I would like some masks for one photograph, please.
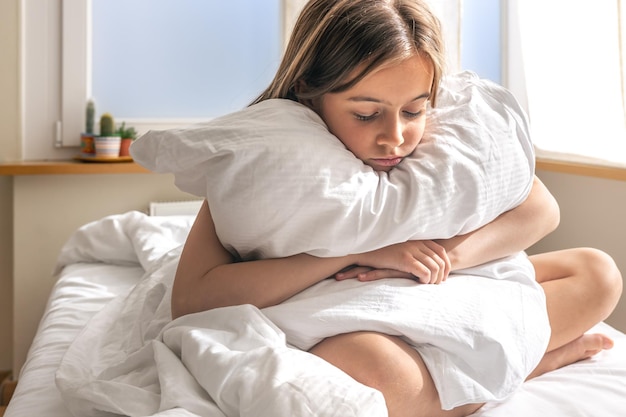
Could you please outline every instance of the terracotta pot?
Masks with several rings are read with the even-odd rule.
[[[129,150],[131,143],[132,145],[133,139],[131,138],[122,138],[121,140],[119,156],[121,157],[125,157],[130,156]]]

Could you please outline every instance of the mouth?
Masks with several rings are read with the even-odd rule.
[[[372,161],[375,165],[385,168],[392,168],[399,164],[404,158],[402,157],[390,157],[388,158],[373,158]]]

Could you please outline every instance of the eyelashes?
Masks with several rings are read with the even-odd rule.
[[[375,120],[381,114],[378,112],[376,112],[369,115],[365,115],[357,113],[354,113],[354,117],[359,121],[367,122]],[[408,119],[414,119],[418,118],[424,114],[424,110],[418,110],[420,111],[416,112],[403,111],[403,115]]]
[[[377,112],[370,115],[364,115],[356,113],[354,115],[357,120],[366,122],[369,121],[373,120],[380,114]]]
[[[421,110],[417,112],[411,112],[405,111],[404,113],[407,117],[412,119],[420,117],[424,112],[424,110]]]

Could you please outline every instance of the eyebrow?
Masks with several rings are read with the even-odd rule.
[[[367,96],[354,96],[356,97],[351,97],[347,100],[357,102],[371,102],[385,104],[390,104],[389,102],[375,98]],[[421,99],[427,98],[430,96],[430,92],[426,92],[416,97],[409,102],[412,102],[417,101]]]

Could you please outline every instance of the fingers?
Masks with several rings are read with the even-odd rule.
[[[335,274],[335,279],[339,281],[350,279],[356,279],[363,282],[389,278],[400,278],[415,279],[414,274],[391,269],[374,269],[370,267],[354,267]]]
[[[440,245],[432,241],[422,241],[416,246],[416,250],[412,255],[412,272],[417,278],[419,282],[426,284],[438,284],[446,280],[451,270],[451,263],[444,248]]]
[[[373,269],[370,267],[360,266],[356,266],[351,268],[341,271],[335,274],[335,279],[339,281],[349,279],[354,279],[358,278],[360,274],[366,273]]]
[[[388,278],[400,278],[415,279],[415,276],[413,274],[396,270],[386,269],[376,269],[366,272],[360,273],[357,278],[360,281],[364,282],[378,280]]]
[[[338,272],[335,276],[336,280],[356,279],[363,281],[370,281],[387,278],[411,278],[425,284],[438,284],[446,280],[451,270],[451,264],[446,251],[442,246],[433,241],[410,241],[394,245],[374,251],[369,252],[360,266],[354,266]],[[368,266],[362,266],[367,262]]]

